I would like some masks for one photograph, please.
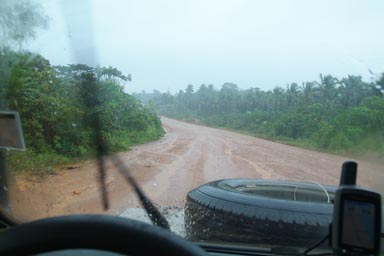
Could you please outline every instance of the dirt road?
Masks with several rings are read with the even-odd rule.
[[[338,185],[341,164],[347,159],[342,157],[298,148],[232,132],[190,124],[163,117],[163,125],[167,132],[162,140],[135,147],[130,151],[107,158],[107,180],[110,204],[109,214],[118,214],[128,207],[138,207],[139,203],[131,188],[114,167],[112,162],[118,156],[130,167],[132,174],[150,197],[156,204],[161,205],[184,207],[187,192],[193,188],[209,181],[227,178],[255,178],[316,181],[325,184]],[[20,175],[14,178],[10,189],[11,207],[16,215],[25,218],[37,218],[54,215],[73,213],[98,213],[102,212],[95,161],[89,161],[70,166],[68,166],[52,175],[42,178]],[[381,166],[360,161],[358,183],[375,188],[380,188],[384,179]]]

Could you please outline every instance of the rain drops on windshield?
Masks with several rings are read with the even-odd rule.
[[[384,37],[379,31],[384,25],[383,2],[336,2],[224,0],[200,1],[73,1],[5,0],[0,2],[0,113],[19,113],[18,131],[23,132],[26,150],[20,151],[0,144],[0,165],[6,167],[9,178],[0,185],[0,202],[16,219],[31,220],[66,214],[100,213],[137,219],[167,228],[193,241],[233,242],[264,246],[291,246],[306,247],[323,236],[331,219],[334,192],[339,183],[341,164],[350,158],[358,162],[358,184],[383,193],[384,115]],[[292,240],[283,241],[281,235],[290,236]],[[292,207],[298,211],[291,215]]]

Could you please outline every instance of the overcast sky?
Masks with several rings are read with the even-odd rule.
[[[197,0],[185,1],[181,0],[151,1],[106,0],[92,1],[56,1],[46,0],[41,2],[50,20],[48,29],[39,33],[37,39],[30,44],[29,48],[42,54],[54,64],[84,63],[91,65],[114,66],[126,74],[131,73],[133,80],[125,86],[129,92],[145,90],[176,91],[183,89],[189,84],[193,84],[196,88],[203,83],[212,84],[219,89],[223,83],[230,82],[238,84],[240,88],[258,87],[264,89],[271,89],[278,85],[283,87],[288,83],[318,80],[319,73],[330,74],[340,77],[350,74],[362,75],[368,82],[371,76],[367,69],[377,73],[384,72],[384,1],[349,1],[312,1],[304,0],[300,1],[212,0]]]

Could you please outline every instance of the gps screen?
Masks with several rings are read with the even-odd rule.
[[[344,203],[342,226],[342,233],[343,235],[341,240],[342,244],[353,247],[357,247],[374,250],[375,236],[375,205],[371,203],[359,201],[351,200],[345,200]]]

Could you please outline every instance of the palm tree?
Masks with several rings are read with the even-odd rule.
[[[362,77],[360,76],[354,76],[348,75],[348,77],[341,80],[341,84],[339,88],[338,87],[340,102],[341,100],[341,105],[345,108],[346,108],[359,105],[361,101],[367,93],[368,91],[368,84],[362,81]]]
[[[284,93],[285,93],[284,89],[278,86],[276,86],[272,91],[273,109],[275,111],[280,111],[284,109]]]
[[[324,105],[328,107],[329,107],[334,103],[336,98],[338,95],[337,86],[339,82],[337,78],[330,75],[322,76],[324,75],[320,74],[320,82],[314,82],[318,85],[317,92],[317,100]]]
[[[296,83],[291,83],[289,86],[288,84],[286,89],[287,103],[287,107],[290,107],[291,105],[296,103],[300,92],[299,87]]]
[[[315,94],[315,83],[311,82],[303,82],[301,88],[300,87],[302,94],[302,104],[307,105],[311,104],[314,100]]]

